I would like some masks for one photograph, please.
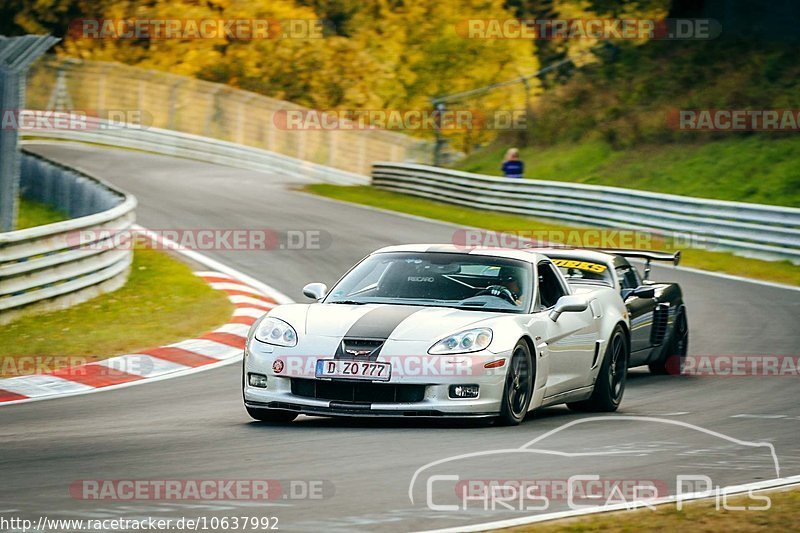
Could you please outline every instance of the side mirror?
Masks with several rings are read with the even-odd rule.
[[[585,311],[588,307],[588,303],[585,298],[575,295],[566,295],[559,298],[554,307],[549,314],[549,318],[554,321],[557,321],[561,314],[567,312],[580,312]]]
[[[642,285],[630,291],[625,297],[626,300],[632,296],[634,296],[645,299],[654,298],[655,296],[655,288],[651,286],[646,285]]]
[[[324,298],[327,293],[327,285],[323,283],[316,282],[314,283],[310,283],[303,287],[303,295],[311,299],[318,300]]]

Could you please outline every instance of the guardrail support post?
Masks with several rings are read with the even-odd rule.
[[[60,39],[48,35],[40,36],[29,35],[9,38],[0,35],[0,109],[2,125],[0,129],[0,232],[13,231],[17,214],[17,198],[19,189],[20,173],[19,128],[18,129],[19,111],[24,107],[25,95],[25,82],[27,71],[31,63]]]

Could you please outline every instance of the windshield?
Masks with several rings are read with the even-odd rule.
[[[611,272],[605,264],[573,258],[560,258],[549,255],[552,261],[559,269],[567,280],[569,282],[579,281],[596,283],[612,287],[614,286],[613,278]]]
[[[532,265],[523,261],[478,255],[428,252],[424,253],[391,252],[371,255],[351,270],[332,290],[325,303],[380,303],[450,307],[488,311],[527,312],[531,297]]]

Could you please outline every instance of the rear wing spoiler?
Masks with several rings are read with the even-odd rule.
[[[598,251],[611,254],[618,255],[628,258],[632,258],[643,259],[649,262],[654,261],[672,262],[676,266],[679,264],[681,256],[681,252],[677,251],[673,253],[667,252],[646,250],[628,249],[622,249],[604,248],[602,249],[595,249]]]
[[[650,267],[651,261],[656,261],[671,262],[676,266],[680,263],[681,252],[677,251],[673,253],[667,252],[646,250],[628,249],[620,249],[606,248],[604,249],[595,249],[598,251],[621,256],[627,258],[644,259],[646,262],[644,273],[644,279],[648,281],[651,268]]]

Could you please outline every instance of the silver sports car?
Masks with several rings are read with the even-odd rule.
[[[298,414],[321,415],[419,417],[496,417],[504,424],[519,424],[532,409],[562,403],[582,411],[615,411],[619,405],[625,388],[630,347],[629,315],[617,290],[602,286],[570,286],[550,259],[536,251],[495,248],[464,249],[451,245],[405,245],[379,249],[357,264],[329,291],[322,283],[310,283],[303,291],[314,303],[280,305],[258,320],[250,329],[244,354],[242,391],[247,412],[256,420],[291,422]]]

